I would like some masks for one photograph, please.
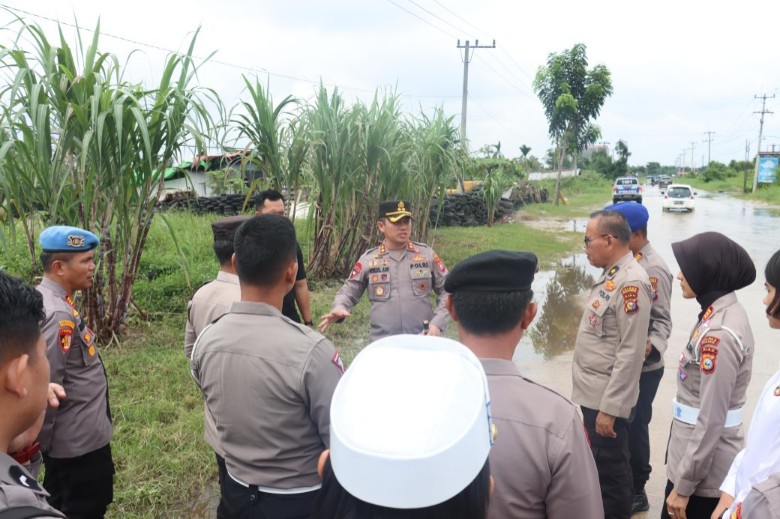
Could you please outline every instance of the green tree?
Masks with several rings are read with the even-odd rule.
[[[661,174],[661,166],[659,162],[648,162],[646,166],[646,171],[648,176],[656,176],[660,174]]]
[[[618,158],[613,165],[612,172],[612,177],[615,178],[626,175],[628,172],[628,167],[627,165],[628,159],[631,154],[625,141],[619,140],[616,145],[615,150],[618,156]]]
[[[526,145],[523,145],[519,147],[524,162],[527,158],[528,154],[531,150],[532,149],[531,147]]]
[[[549,134],[555,143],[559,173],[556,182],[556,206],[560,198],[560,173],[563,166],[563,158],[571,151],[576,153],[599,132],[591,123],[599,114],[605,100],[613,91],[610,71],[603,65],[597,65],[589,70],[585,44],[577,44],[571,49],[548,55],[547,65],[539,67],[533,86],[536,93],[542,103],[549,125]]]

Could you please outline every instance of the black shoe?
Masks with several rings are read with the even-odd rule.
[[[646,492],[643,489],[641,492],[634,494],[633,498],[631,514],[635,514],[633,513],[648,511],[650,507]]]

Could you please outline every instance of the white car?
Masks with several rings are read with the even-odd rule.
[[[695,207],[695,198],[697,194],[690,185],[682,184],[670,184],[667,188],[663,196],[662,207],[664,211],[677,210],[693,211]]]

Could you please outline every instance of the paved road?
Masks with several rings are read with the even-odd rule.
[[[650,212],[648,236],[655,249],[663,256],[675,277],[679,270],[671,249],[671,243],[704,231],[718,231],[740,243],[754,259],[758,275],[755,283],[738,292],[739,299],[748,312],[756,342],[752,379],[749,387],[745,428],[749,422],[762,387],[780,365],[780,333],[769,328],[761,301],[764,295],[764,268],[769,258],[780,246],[780,211],[769,209],[719,194],[699,192],[696,209],[691,213],[663,213],[661,207],[661,194],[656,187],[646,187],[644,203]],[[540,273],[534,287],[537,302],[543,311],[529,334],[523,339],[514,359],[525,376],[556,389],[566,396],[571,397],[571,367],[573,340],[582,310],[583,291],[587,285],[588,275],[598,276],[599,272],[591,267],[582,253],[562,261],[560,269]],[[695,323],[699,307],[695,300],[683,300],[679,285],[675,278],[672,296],[673,329],[665,359],[666,369],[654,405],[654,416],[651,425],[651,444],[653,472],[647,488],[652,507],[648,513],[634,515],[637,519],[659,517],[666,483],[664,456],[672,416],[670,403],[676,391],[676,369],[677,359]],[[571,223],[580,231],[587,222],[583,220]],[[611,202],[605,197],[605,205]]]

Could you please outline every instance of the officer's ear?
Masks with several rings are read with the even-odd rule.
[[[447,296],[445,299],[445,306],[452,320],[456,322],[459,321],[455,310],[453,301],[452,294],[447,294]]]
[[[384,219],[381,219],[377,220],[377,228],[384,236],[385,231],[385,227],[386,223]]]
[[[522,317],[521,326],[522,330],[527,330],[533,321],[537,313],[538,309],[537,304],[531,301],[526,307]]]
[[[318,474],[322,479],[324,472],[325,464],[329,456],[329,449],[325,449],[321,454],[318,460],[317,469]]]
[[[28,390],[25,384],[25,372],[28,367],[30,354],[23,354],[13,358],[2,367],[4,379],[5,390],[16,395],[20,398],[24,398],[28,395]]]

